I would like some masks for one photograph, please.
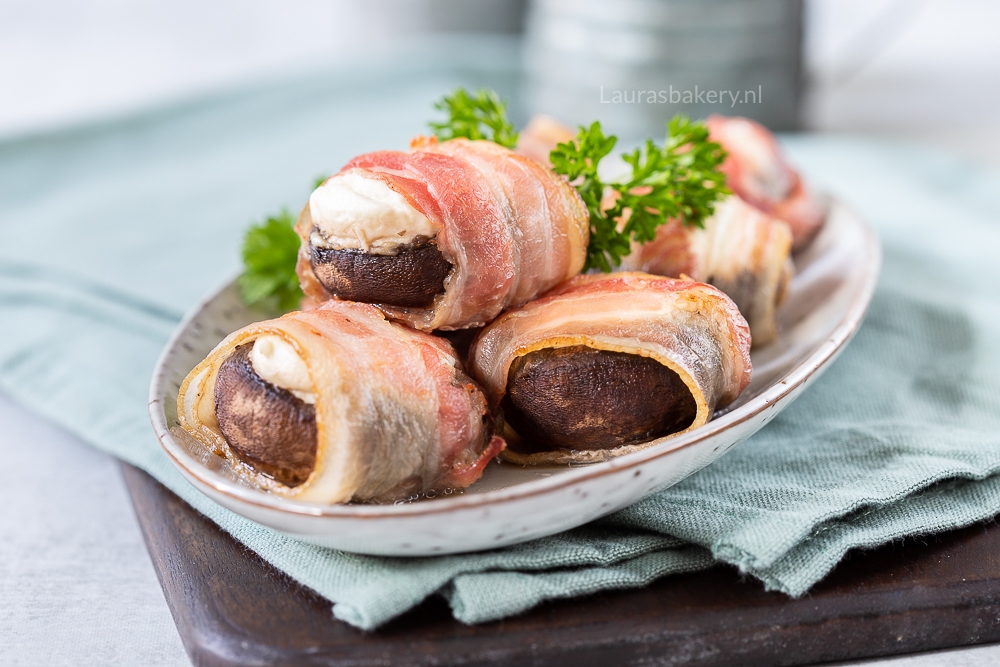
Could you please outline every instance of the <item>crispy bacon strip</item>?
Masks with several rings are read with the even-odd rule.
[[[379,305],[388,316],[422,330],[470,328],[488,323],[505,308],[517,307],[583,269],[589,237],[589,219],[586,207],[566,180],[532,160],[491,142],[457,139],[440,143],[434,138],[416,138],[411,152],[383,151],[362,155],[349,162],[340,173],[353,169],[382,180],[440,229],[435,240],[442,254],[455,267],[445,280],[445,293],[438,295],[430,309]],[[333,298],[315,277],[309,263],[308,240],[312,225],[307,205],[296,228],[303,241],[297,268],[305,295],[317,303]]]
[[[654,240],[643,245],[636,244],[631,253],[623,259],[621,270],[646,272],[673,277],[684,275],[716,286],[733,300],[750,325],[754,346],[770,343],[777,336],[776,311],[784,299],[794,268],[790,258],[792,235],[787,223],[764,213],[742,201],[738,196],[732,196],[717,205],[715,213],[705,223],[704,229],[685,226],[675,219],[660,227]]]
[[[305,501],[328,504],[356,501],[390,501],[432,491],[464,488],[479,479],[486,464],[506,446],[502,438],[492,436],[492,422],[487,415],[487,403],[481,390],[462,370],[448,341],[388,321],[373,305],[331,300],[315,310],[289,313],[280,318],[253,324],[229,335],[185,378],[177,398],[181,427],[208,447],[234,456],[220,430],[215,413],[214,384],[221,365],[236,347],[268,334],[278,335],[291,344],[305,361],[317,396],[315,407],[318,443],[315,467],[305,483],[291,488],[246,470],[251,480],[273,491]]]
[[[712,140],[720,144],[729,154],[720,169],[727,175],[727,185],[746,202],[766,213],[789,223],[793,237],[793,250],[799,251],[808,245],[821,228],[825,218],[825,212],[819,202],[811,195],[798,172],[787,163],[773,134],[760,124],[746,118],[712,115],[706,121]]]
[[[750,331],[736,305],[717,288],[690,280],[678,280],[642,273],[579,275],[520,309],[506,312],[483,330],[470,349],[470,371],[484,386],[491,405],[497,408],[505,395],[509,369],[516,358],[538,350],[584,345],[594,349],[636,354],[654,359],[677,373],[698,405],[696,418],[683,433],[707,423],[716,409],[733,401],[751,380]],[[542,452],[524,455],[509,451],[504,456],[522,463],[537,463],[602,460],[647,447],[653,443],[644,443],[607,450]]]

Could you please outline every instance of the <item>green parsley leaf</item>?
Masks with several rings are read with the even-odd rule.
[[[707,128],[701,123],[693,123],[686,116],[677,116],[669,122],[665,145],[661,147],[648,139],[642,147],[621,156],[632,167],[628,180],[621,183],[603,183],[597,173],[597,165],[614,147],[617,138],[605,136],[598,121],[588,128],[581,126],[573,143],[560,144],[549,154],[554,170],[566,176],[579,192],[590,213],[591,234],[585,270],[596,268],[608,272],[630,253],[632,241],[642,243],[654,240],[657,227],[677,217],[686,225],[704,227],[704,219],[713,214],[716,201],[729,192],[725,185],[725,177],[718,169],[726,155],[717,143],[709,141]],[[602,206],[608,195],[613,195],[611,207]]]
[[[600,123],[596,121],[588,128],[581,126],[576,139],[569,143],[560,143],[549,155],[555,172],[566,176],[579,193],[590,214],[590,239],[585,269],[598,268],[606,272],[612,270],[607,258],[619,258],[615,265],[620,264],[620,257],[628,254],[630,249],[628,238],[618,233],[615,220],[607,215],[601,204],[607,187],[600,179],[597,172],[600,161],[612,151],[617,141],[617,137],[604,135]]]
[[[295,270],[300,243],[300,239],[294,230],[295,219],[287,209],[277,215],[269,217],[262,223],[252,225],[246,232],[242,250],[242,256],[245,269],[238,281],[244,303],[249,306],[260,305],[287,312],[297,308],[303,296]]]
[[[444,122],[430,122],[429,125],[435,135],[442,141],[460,137],[475,140],[489,140],[511,149],[517,145],[518,131],[507,118],[505,101],[501,100],[495,91],[488,89],[481,89],[472,94],[459,86],[451,96],[446,95],[438,102],[434,104],[434,108],[446,112],[449,118]]]

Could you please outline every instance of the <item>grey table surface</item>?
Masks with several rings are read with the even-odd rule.
[[[175,628],[146,550],[116,461],[77,438],[27,411],[0,393],[0,454],[13,472],[0,487],[0,664],[15,666],[131,666],[168,667],[190,665]],[[867,665],[890,667],[981,667],[1000,664],[1000,644],[877,660],[843,663],[841,667]]]
[[[189,664],[146,550],[116,461],[0,395],[0,452],[12,471],[0,489],[0,664],[22,666],[130,666],[171,667]]]

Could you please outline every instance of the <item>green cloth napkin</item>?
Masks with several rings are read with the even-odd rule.
[[[360,628],[374,628],[436,593],[446,596],[457,619],[470,624],[518,613],[544,600],[643,585],[658,577],[729,562],[788,595],[800,595],[828,572],[850,549],[969,524],[1000,512],[1000,315],[1000,271],[995,256],[1000,244],[998,177],[911,147],[840,137],[801,137],[787,142],[791,155],[813,181],[855,205],[880,233],[885,249],[884,273],[866,324],[839,360],[800,399],[755,436],[711,466],[654,497],[578,530],[506,549],[470,555],[407,559],[358,556],[299,543],[220,508],[187,484],[159,450],[146,416],[147,386],[157,356],[182,314],[197,298],[236,273],[241,235],[247,223],[283,206],[298,208],[316,176],[333,172],[357,152],[403,146],[433,113],[429,103],[456,85],[488,85],[515,96],[518,83],[516,42],[478,40],[475,44],[439,43],[398,58],[280,83],[102,125],[0,142],[0,390],[100,448],[146,470],[262,557],[332,601],[335,616]]]

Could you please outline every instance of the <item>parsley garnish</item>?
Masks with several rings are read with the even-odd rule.
[[[561,144],[549,154],[555,172],[565,175],[580,193],[590,213],[591,234],[585,270],[596,268],[607,273],[631,252],[631,241],[648,242],[655,238],[656,228],[673,218],[678,218],[686,225],[701,227],[714,210],[715,202],[728,191],[725,186],[725,177],[718,169],[726,154],[719,145],[708,140],[708,129],[701,123],[692,123],[686,116],[677,116],[669,122],[665,145],[661,147],[648,139],[640,149],[621,155],[633,170],[628,180],[621,183],[603,183],[597,173],[597,165],[614,147],[617,137],[604,135],[599,122],[593,123],[589,128],[581,126],[574,142]],[[614,202],[608,208],[601,205],[610,199]]]
[[[506,116],[506,102],[500,99],[495,91],[488,89],[482,89],[472,94],[460,87],[450,96],[445,96],[438,102],[433,105],[435,109],[447,112],[449,118],[444,122],[430,122],[429,125],[436,136],[443,141],[461,137],[474,140],[488,140],[512,149],[516,146],[518,135],[517,130]]]
[[[289,211],[284,210],[277,215],[267,218],[265,222],[252,225],[246,232],[242,250],[242,256],[245,269],[238,281],[244,303],[249,306],[261,304],[286,312],[297,308],[303,296],[295,270],[300,243],[300,238],[294,230],[295,219]]]
[[[607,185],[600,180],[597,171],[600,161],[612,151],[617,142],[617,137],[604,135],[600,123],[596,121],[588,128],[581,126],[576,139],[571,143],[560,143],[550,154],[549,158],[555,172],[566,176],[579,193],[590,214],[590,238],[585,270],[596,266],[607,272],[611,270],[606,256],[619,258],[630,253],[630,245],[627,236],[617,233],[615,220],[609,217],[601,205]]]

